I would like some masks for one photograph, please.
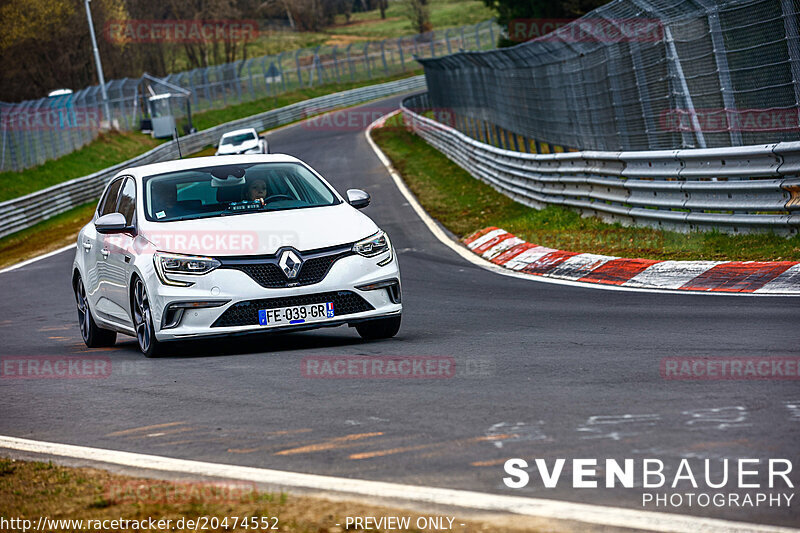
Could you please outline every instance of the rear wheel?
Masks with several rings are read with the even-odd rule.
[[[88,348],[108,347],[113,346],[116,341],[116,332],[98,327],[93,318],[88,302],[84,285],[79,275],[74,282],[74,290],[78,314],[78,322],[84,342]]]
[[[137,277],[134,282],[133,295],[134,324],[136,332],[137,341],[141,352],[147,357],[156,357],[161,352],[162,344],[156,339],[153,325],[151,308],[145,285],[141,279]]]
[[[356,325],[356,330],[362,338],[369,340],[384,339],[394,337],[399,331],[401,323],[401,316],[378,319],[365,322]]]

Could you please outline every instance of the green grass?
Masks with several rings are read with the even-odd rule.
[[[156,146],[160,142],[138,132],[105,134],[79,151],[22,172],[8,172],[0,174],[0,196],[3,200],[12,198],[77,177],[83,176],[129,159]],[[42,222],[30,228],[0,239],[0,268],[19,262],[73,243],[80,228],[91,218],[96,202],[93,201]],[[382,80],[374,80],[330,85],[304,89],[283,94],[275,98],[264,99],[197,114],[194,120],[205,128],[285,105],[330,93],[400,78],[419,73],[415,71]],[[213,155],[216,150],[212,147],[207,147],[192,156]]]
[[[137,132],[108,132],[100,135],[97,139],[78,150],[60,158],[48,161],[41,165],[19,172],[9,171],[0,173],[0,201],[4,201],[28,194],[75,178],[84,176],[130,159],[153,148],[162,142]],[[229,106],[225,108],[198,113],[193,117],[195,126],[200,130],[269,110],[319,96],[350,89],[399,79],[421,73],[421,68],[406,73],[385,78],[319,86],[292,91],[277,96]]]
[[[81,227],[90,220],[97,203],[95,200],[50,218],[31,227],[0,239],[0,268],[46,253],[76,242],[76,236]]]
[[[532,243],[577,252],[587,252],[626,257],[683,260],[800,260],[800,236],[785,238],[774,234],[730,235],[717,232],[696,232],[687,234],[644,228],[631,228],[605,223],[595,218],[582,218],[578,213],[554,205],[538,210],[524,206],[497,192],[493,188],[474,178],[420,138],[404,129],[394,118],[385,129],[373,130],[373,137],[395,166],[428,213],[461,238],[488,226],[500,227]]]
[[[396,80],[423,73],[420,68],[415,70],[393,76],[353,82],[337,83],[295,90],[272,97],[268,97],[245,103],[230,105],[222,109],[211,110],[193,115],[193,123],[199,131],[223,123],[242,118],[319,96],[370,85]]]
[[[389,6],[386,12],[386,19],[381,20],[379,10],[358,13],[354,13],[349,24],[344,24],[344,15],[337,16],[337,25],[327,29],[326,33],[333,34],[349,35],[379,39],[393,38],[415,33],[407,14],[407,9],[403,2],[389,2]],[[440,29],[483,22],[495,16],[495,13],[479,0],[433,0],[430,5],[430,20],[434,29]]]
[[[129,159],[157,146],[161,142],[137,132],[101,134],[97,139],[78,150],[60,158],[48,161],[41,165],[19,172],[8,171],[0,173],[0,201],[8,200],[78,177],[84,176]]]
[[[208,481],[170,481],[123,476],[98,469],[65,467],[60,465],[1,459],[6,471],[0,478],[0,517],[7,518],[20,517],[31,521],[33,525],[28,531],[35,529],[39,517],[46,517],[50,520],[84,520],[84,531],[96,530],[86,526],[89,520],[106,523],[105,531],[156,531],[146,528],[148,518],[171,520],[170,527],[158,531],[205,531],[237,533],[267,532],[272,527],[284,533],[342,533],[345,529],[345,518],[349,516],[395,516],[413,513],[408,509],[400,509],[360,502],[283,492],[278,493],[259,491],[247,484],[236,484],[232,490]],[[485,517],[471,518],[458,516],[453,532],[490,531],[494,533],[535,533],[544,531],[538,527]],[[144,521],[140,530],[129,523],[127,528],[114,527],[113,521],[118,519]],[[376,530],[349,525],[345,530],[349,533],[360,533]],[[217,517],[221,523],[206,521],[201,525],[196,523],[199,517]],[[67,532],[75,529],[48,528],[47,531]],[[186,527],[185,520],[193,520],[197,526]],[[177,521],[184,519],[184,527],[178,527]],[[21,524],[12,531],[22,531]]]
[[[349,23],[346,24],[344,15],[338,15],[334,25],[317,32],[296,32],[289,30],[269,30],[261,31],[256,39],[246,44],[246,57],[251,58],[288,52],[303,48],[311,48],[321,45],[334,45],[345,46],[355,41],[388,39],[414,34],[404,3],[391,1],[387,10],[385,19],[381,19],[379,10],[353,13]],[[430,20],[434,29],[439,29],[479,23],[494,17],[495,13],[480,0],[433,0],[430,4]],[[170,72],[177,72],[191,69],[182,44],[167,46],[166,61]],[[235,59],[242,59],[244,54],[240,51]],[[212,64],[216,64],[213,58],[209,58]]]

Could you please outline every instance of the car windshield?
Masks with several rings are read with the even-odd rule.
[[[260,163],[236,165],[221,165],[167,173],[147,177],[143,180],[145,216],[149,221],[169,221],[223,216],[262,211],[273,211],[328,206],[341,203],[329,187],[304,165],[291,162],[279,163]]]
[[[251,132],[241,134],[226,136],[222,138],[221,143],[223,145],[238,145],[251,140],[255,139],[255,135]]]

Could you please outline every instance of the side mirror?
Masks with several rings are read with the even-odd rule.
[[[357,209],[361,209],[367,207],[370,203],[370,195],[366,192],[362,190],[358,189],[349,189],[346,193],[348,203],[352,206]]]
[[[95,227],[98,233],[105,234],[126,233],[135,231],[133,227],[126,225],[125,217],[120,213],[117,212],[104,215],[98,218],[95,222]]]

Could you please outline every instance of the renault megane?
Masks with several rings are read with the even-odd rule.
[[[131,168],[121,171],[107,184],[92,220],[80,231],[72,276],[82,337],[88,347],[112,346],[118,333],[136,336],[140,350],[148,357],[158,354],[168,341],[263,331],[287,331],[349,324],[365,339],[389,338],[397,334],[401,320],[401,286],[396,255],[388,235],[361,211],[371,200],[366,192],[351,188],[343,198],[319,173],[295,157],[275,154],[196,158]]]

